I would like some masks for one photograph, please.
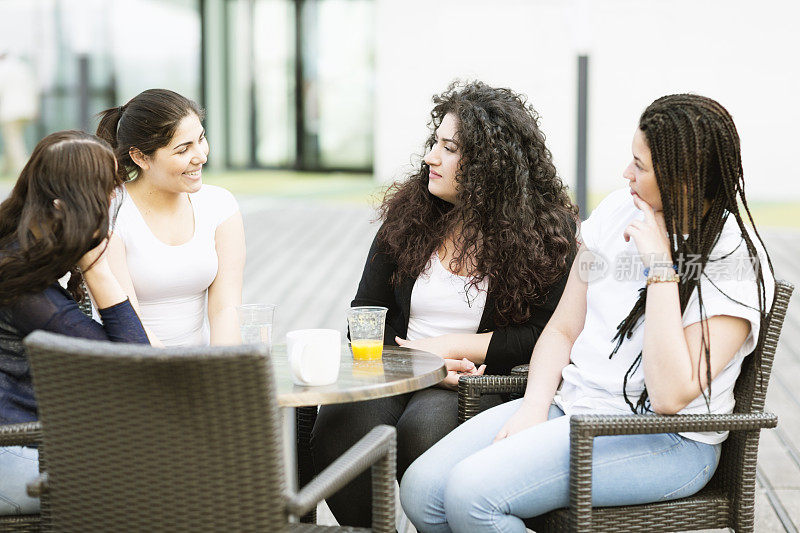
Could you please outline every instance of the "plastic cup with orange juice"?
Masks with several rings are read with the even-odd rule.
[[[383,343],[386,313],[389,310],[385,307],[369,306],[351,307],[347,313],[348,323],[351,341],[351,347],[354,360],[381,360]]]
[[[354,359],[361,360],[380,360],[382,357],[383,340],[367,339],[351,340],[351,348],[353,353]]]

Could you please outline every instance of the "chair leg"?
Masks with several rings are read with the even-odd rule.
[[[317,416],[317,406],[311,406],[296,408],[297,457],[298,479],[298,486],[302,488],[304,486],[314,478],[314,469],[310,443],[312,430]],[[312,510],[307,514],[300,518],[300,522],[307,523],[316,524],[317,518],[316,510]]]

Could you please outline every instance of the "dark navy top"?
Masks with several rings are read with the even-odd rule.
[[[149,342],[141,323],[133,308],[128,300],[99,311],[103,321],[102,325],[85,315],[70,294],[58,284],[54,283],[38,294],[25,295],[9,306],[0,306],[0,424],[7,424],[33,421],[37,419],[37,410],[31,381],[30,366],[21,341],[34,330],[44,330],[76,337],[117,342],[140,343],[145,344]]]

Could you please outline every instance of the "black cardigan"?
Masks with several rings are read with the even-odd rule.
[[[551,286],[543,305],[534,306],[532,314],[525,323],[501,327],[497,327],[495,321],[495,302],[490,288],[477,333],[493,332],[485,359],[486,369],[485,374],[507,375],[514,366],[529,363],[534,345],[554,311],[564,290],[569,273],[569,269],[556,283]],[[412,290],[416,280],[412,278],[404,279],[393,286],[391,279],[397,268],[397,263],[380,245],[376,236],[369,251],[363,273],[352,306],[383,306],[388,308],[384,339],[386,345],[396,345],[395,336],[406,339]],[[566,263],[571,266],[571,260]]]

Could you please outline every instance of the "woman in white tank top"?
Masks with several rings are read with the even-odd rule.
[[[109,263],[139,313],[152,342],[165,345],[236,344],[240,342],[235,307],[240,304],[245,251],[243,224],[236,201],[227,190],[202,183],[202,168],[207,159],[209,147],[202,124],[203,113],[194,102],[172,91],[157,89],[144,91],[124,105],[104,111],[97,133],[114,147],[119,163],[119,174],[126,180],[133,176],[120,190],[117,199],[119,210],[109,246]]]

